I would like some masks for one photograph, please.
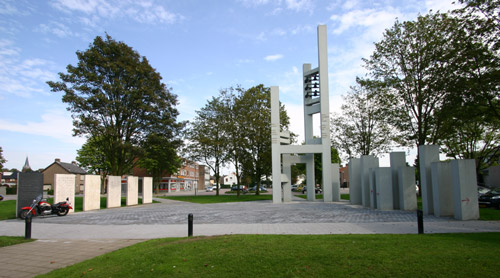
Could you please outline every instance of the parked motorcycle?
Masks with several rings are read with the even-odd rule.
[[[56,214],[59,216],[63,216],[67,215],[70,209],[73,209],[70,202],[68,197],[65,202],[60,202],[55,204],[51,204],[46,201],[46,199],[42,199],[42,195],[38,195],[33,202],[31,206],[21,208],[20,215],[19,213],[21,219],[25,219],[28,215],[32,216],[41,215],[45,215]]]

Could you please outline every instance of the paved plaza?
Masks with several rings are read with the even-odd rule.
[[[348,201],[327,203],[321,201],[311,202],[295,197],[291,203],[273,204],[271,200],[235,203],[197,204],[161,199],[157,199],[160,203],[75,213],[64,217],[50,216],[33,218],[32,237],[39,240],[30,243],[0,248],[0,268],[5,270],[0,277],[29,277],[85,260],[147,239],[169,237],[187,237],[187,221],[189,212],[194,215],[194,235],[251,234],[362,234],[397,233],[416,234],[418,230],[416,212],[374,210],[355,205],[350,205]],[[424,216],[425,233],[474,232],[500,232],[500,221],[458,221],[451,218],[439,218],[432,216]],[[13,236],[24,236],[25,224],[21,219],[0,221],[0,235]],[[29,254],[48,254],[26,264],[21,258]]]

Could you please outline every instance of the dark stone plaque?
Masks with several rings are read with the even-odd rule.
[[[17,208],[16,215],[18,216],[19,212],[21,208],[26,206],[30,206],[35,198],[43,193],[43,173],[37,172],[31,172],[27,173],[18,173],[17,201]]]

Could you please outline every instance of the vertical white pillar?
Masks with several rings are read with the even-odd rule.
[[[335,164],[330,164],[332,165],[331,169],[332,177],[332,195],[333,201],[338,202],[340,201],[340,181],[339,164],[337,163],[333,163]]]
[[[378,158],[375,157],[370,155],[364,155],[362,156],[361,157],[361,183],[362,205],[366,207],[370,207],[370,197],[369,172],[370,168],[376,168],[379,166],[379,162]]]
[[[394,209],[400,209],[400,199],[399,188],[398,171],[399,167],[406,166],[406,159],[405,152],[391,152],[390,155],[390,164],[392,175],[393,197],[393,201]]]
[[[145,177],[143,178],[143,182],[142,203],[144,204],[148,203],[152,203],[153,187],[153,178],[151,177]]]
[[[280,109],[279,100],[279,87],[275,86],[271,86],[271,129],[272,151],[272,173],[273,195],[273,203],[282,203],[281,175],[281,165],[280,142],[280,128],[279,107]]]
[[[328,64],[327,33],[326,25],[318,25],[318,54],[319,76],[320,95],[321,107],[320,117],[321,125],[322,152],[323,186],[323,197],[325,202],[332,202],[333,200],[332,182],[331,161],[331,148],[330,127],[329,98]]]
[[[453,216],[454,207],[453,206],[453,191],[451,175],[451,164],[448,162],[432,162],[431,165],[431,174],[433,197],[433,201],[434,215],[438,217],[449,216]]]
[[[369,178],[369,184],[370,204],[370,208],[375,209],[377,209],[378,208],[377,203],[378,199],[377,198],[378,192],[377,190],[376,173],[375,173],[378,168],[370,168],[368,174],[369,172],[368,180]]]
[[[459,220],[472,220],[479,219],[479,212],[477,192],[477,183],[475,167],[475,160],[471,159],[467,159],[465,160],[455,160],[451,161],[452,182],[453,186],[454,217]]]
[[[398,180],[400,199],[399,197],[400,203],[400,210],[416,210],[417,208],[416,184],[415,179],[415,168],[411,167],[401,166],[398,170]]]
[[[306,173],[307,199],[309,201],[314,201],[315,199],[315,187],[314,158],[314,154],[307,154],[306,157],[307,155],[306,161],[307,159],[306,168]]]
[[[136,205],[138,204],[138,177],[134,176],[128,176],[127,179],[127,187],[126,200],[126,204],[127,206]]]
[[[425,215],[429,215],[434,214],[433,199],[432,183],[431,174],[431,162],[439,162],[439,145],[423,145],[418,147],[419,158],[420,174],[420,178],[422,194],[422,200],[423,212]]]
[[[375,169],[375,175],[377,192],[376,193],[377,202],[376,204],[378,209],[383,210],[393,210],[393,200],[392,173],[391,168],[387,167],[380,167]]]
[[[349,187],[350,203],[354,205],[360,205],[362,204],[361,177],[361,159],[357,158],[351,158],[348,165],[349,185]]]
[[[283,198],[283,202],[291,202],[292,195],[291,192],[291,170],[290,155],[288,154],[283,154],[282,156],[283,174],[287,177],[287,181],[286,182],[282,182]]]

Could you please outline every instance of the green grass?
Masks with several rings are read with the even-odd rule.
[[[34,241],[33,239],[26,239],[23,237],[18,237],[4,236],[0,236],[0,247],[2,247],[19,244]]]
[[[162,198],[179,201],[189,202],[202,204],[215,203],[239,202],[253,201],[268,200],[272,200],[272,195],[267,194],[265,195],[241,194],[239,197],[235,195],[222,195],[216,196],[210,195],[188,196],[171,196],[159,197]]]
[[[0,201],[0,220],[12,219],[16,219],[16,200],[9,200],[5,201]],[[75,203],[71,205],[75,210],[75,212],[79,212],[83,211],[83,197],[75,197]],[[107,197],[101,197],[100,204],[100,209],[106,209],[106,205]],[[121,206],[126,206],[126,198],[122,196],[121,202]],[[139,197],[138,204],[142,204],[142,198]],[[49,203],[53,203],[53,198],[48,198]],[[157,201],[153,201],[153,203],[160,203]]]
[[[16,200],[9,200],[5,201],[1,201],[0,204],[0,220],[13,219],[15,218],[16,204]]]
[[[491,255],[500,253],[500,233],[480,233],[476,234],[375,235],[233,235],[206,237],[157,239],[137,244],[87,261],[54,271],[39,277],[205,277],[440,277],[498,277],[498,257]]]

